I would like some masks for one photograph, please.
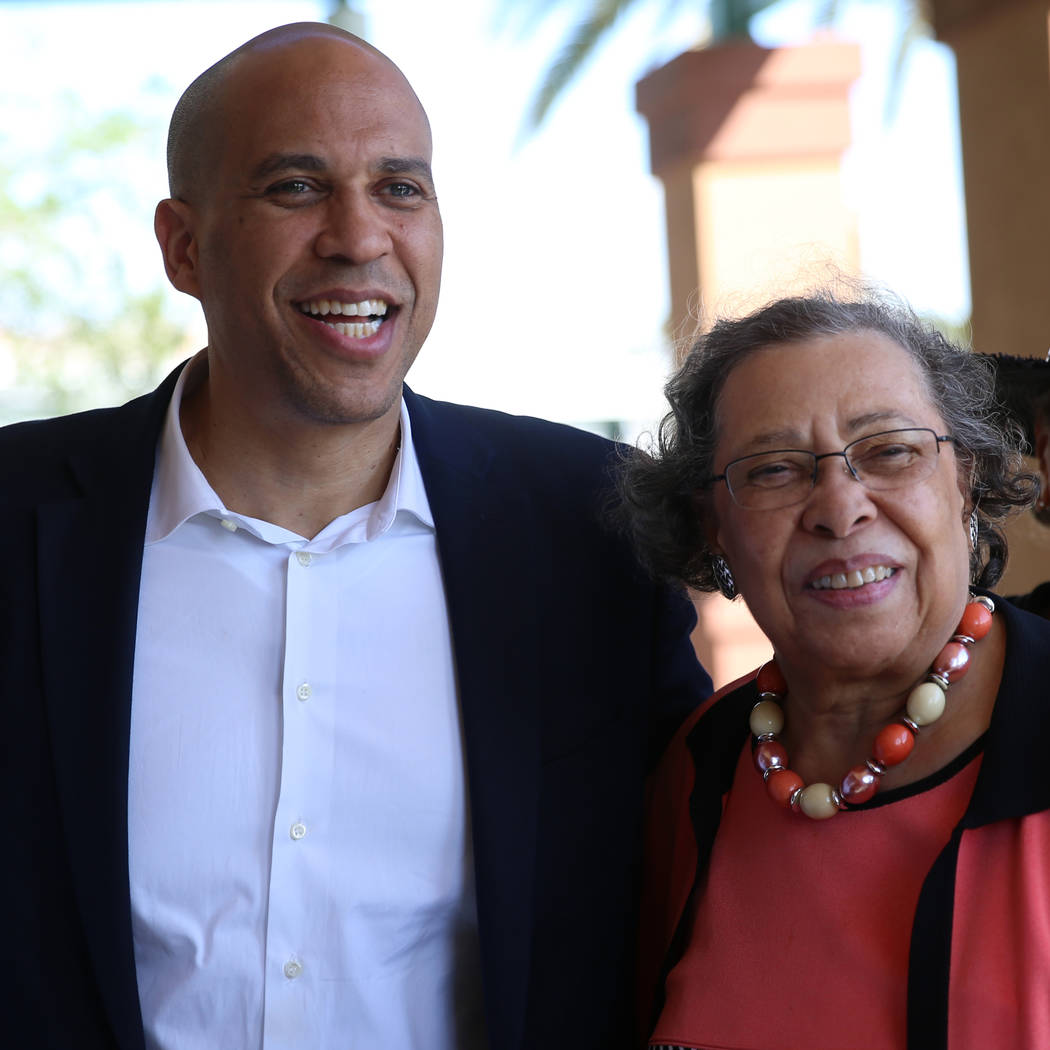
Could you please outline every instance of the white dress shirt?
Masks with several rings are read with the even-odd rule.
[[[160,442],[146,534],[135,657],[129,777],[129,851],[136,964],[148,1047],[174,1050],[347,1048],[452,1050],[483,1045],[475,900],[464,766],[450,631],[431,515],[402,402],[401,447],[381,500],[336,519],[312,540],[226,509],[189,454],[177,420],[189,366],[179,379]]]

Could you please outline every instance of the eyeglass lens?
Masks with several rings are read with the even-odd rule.
[[[726,481],[733,499],[742,507],[764,509],[787,506],[805,499],[815,485],[819,460],[842,456],[857,479],[873,490],[893,489],[918,482],[933,472],[939,452],[939,442],[935,431],[924,428],[910,428],[877,433],[852,442],[840,453],[817,454],[802,450],[775,450],[741,458],[730,463],[725,470]]]

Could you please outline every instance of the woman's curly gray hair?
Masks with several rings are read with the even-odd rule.
[[[1038,479],[1023,470],[1023,432],[1001,410],[995,398],[993,371],[981,355],[959,348],[894,296],[869,286],[853,284],[846,295],[833,288],[777,300],[740,319],[721,319],[695,342],[686,360],[664,389],[671,409],[660,425],[651,451],[631,450],[620,474],[620,512],[645,564],[658,576],[705,591],[717,590],[707,538],[712,490],[703,483],[712,477],[718,400],[728,375],[747,355],[760,349],[859,330],[879,332],[896,342],[914,358],[924,376],[930,398],[945,422],[970,483],[970,501],[978,513],[978,545],[971,558],[971,580],[982,587],[996,584],[1005,568],[1007,545],[1001,524],[1012,514],[1034,502]]]

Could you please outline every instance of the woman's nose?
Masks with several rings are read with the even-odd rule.
[[[867,488],[857,477],[844,453],[831,453],[820,457],[816,465],[814,484],[803,511],[802,524],[808,530],[841,538],[875,517],[876,509]]]

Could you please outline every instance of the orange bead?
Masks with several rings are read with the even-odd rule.
[[[759,692],[768,692],[783,696],[787,693],[787,685],[782,673],[774,660],[770,660],[761,667],[756,677],[756,684]]]
[[[961,634],[979,640],[987,634],[992,624],[992,614],[982,603],[970,602],[965,608],[956,633]]]
[[[770,774],[766,783],[767,791],[771,798],[779,804],[786,807],[790,806],[791,798],[795,792],[804,786],[804,782],[799,775],[788,769],[782,769]]]
[[[915,738],[910,729],[902,723],[891,723],[882,729],[875,739],[873,750],[873,756],[878,763],[884,766],[893,766],[902,762],[909,756],[914,746]]]

